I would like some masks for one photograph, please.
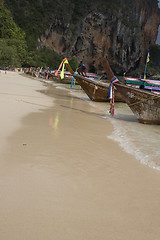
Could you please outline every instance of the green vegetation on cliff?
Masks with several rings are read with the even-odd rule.
[[[58,0],[38,0],[34,1],[26,0],[21,1],[19,0],[4,0],[5,5],[11,12],[17,25],[26,33],[26,38],[29,50],[35,49],[37,45],[37,41],[38,37],[42,35],[46,29],[56,21],[56,19],[60,19],[64,22],[68,22],[68,19],[74,25],[84,17],[88,12],[92,11],[96,11],[107,12],[108,10],[117,11],[124,6],[123,0],[101,0],[99,1],[95,0],[89,1],[91,0],[83,0],[79,1],[73,0],[64,0],[66,1]]]
[[[26,52],[26,48],[27,46],[25,42],[25,34],[15,23],[10,13],[4,6],[1,0],[0,3],[0,65],[3,66],[20,66],[25,62]]]
[[[48,29],[59,20],[63,23],[64,27],[69,23],[72,30],[72,35],[77,28],[77,24],[85,17],[87,13],[92,11],[106,13],[106,12],[112,16],[110,17],[116,16],[116,12],[121,11],[124,22],[133,28],[137,23],[131,21],[130,11],[132,11],[132,7],[134,0],[91,0],[82,0],[78,1],[74,0],[38,0],[34,1],[28,0],[0,0],[0,60],[0,64],[16,66],[20,65],[23,66],[42,66],[46,67],[48,66],[52,68],[57,67],[62,58],[63,57],[48,49],[38,45],[37,39]],[[157,0],[140,0],[140,5],[152,6],[157,6],[158,2]],[[58,31],[61,26],[57,26]]]

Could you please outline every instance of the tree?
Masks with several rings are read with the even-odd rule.
[[[1,0],[0,1],[0,65],[3,66],[9,66],[16,67],[21,66],[24,62],[26,58],[27,53],[26,51],[25,34],[14,22],[10,12],[5,8]]]

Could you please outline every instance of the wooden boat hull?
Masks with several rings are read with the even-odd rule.
[[[67,84],[71,84],[72,78],[70,77],[65,77],[62,79],[61,80],[60,75],[56,76],[53,74],[51,74],[51,77],[55,82],[60,83]]]
[[[108,102],[110,101],[109,98],[107,98],[109,86],[109,83],[106,82],[106,83],[98,81],[94,79],[90,79],[82,76],[78,74],[75,77],[78,83],[88,96],[92,101],[99,102]],[[115,93],[115,102],[124,102],[124,101],[120,93],[116,90]],[[69,64],[66,64],[66,66],[71,73],[72,74],[74,74],[74,72],[71,68]]]
[[[27,72],[25,73],[33,77],[37,77],[36,76],[35,72]]]
[[[128,105],[137,118],[140,123],[159,124],[160,124],[160,95],[158,94],[154,94],[150,92],[144,90],[138,89],[131,87],[118,83],[114,83],[114,85],[119,92],[121,94],[125,101]]]
[[[109,83],[99,82],[97,80],[93,80],[83,77],[79,75],[76,75],[75,77],[77,81],[82,88],[91,100],[97,102],[108,102],[110,101],[107,96],[108,95]],[[115,92],[115,101],[118,102],[124,102],[123,98],[122,97],[116,89]]]
[[[65,74],[63,79],[62,80],[59,74],[56,76],[54,76],[56,75],[51,73],[50,75],[49,75],[52,80],[58,83],[67,84],[71,84],[73,76],[68,76],[66,75],[65,77]],[[77,84],[76,80],[74,84],[76,84],[77,86],[78,82]]]

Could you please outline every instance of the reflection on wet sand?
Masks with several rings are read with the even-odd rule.
[[[49,121],[49,125],[56,130],[58,128],[59,118],[58,112],[57,112],[55,117],[53,120],[53,116],[50,116]]]

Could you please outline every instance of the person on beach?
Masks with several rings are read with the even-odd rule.
[[[47,67],[46,72],[46,80],[49,79],[49,75],[50,71],[49,67]]]
[[[7,67],[5,67],[5,75],[7,72]]]
[[[0,74],[1,72],[1,65],[0,67]]]
[[[78,73],[79,74],[83,76],[86,76],[87,70],[86,66],[81,62],[83,61],[81,61],[79,66],[78,67],[77,71]]]

